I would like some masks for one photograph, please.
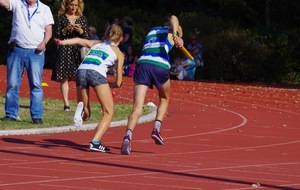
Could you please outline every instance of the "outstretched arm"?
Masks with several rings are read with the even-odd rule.
[[[96,40],[91,40],[80,38],[75,38],[63,40],[61,40],[57,38],[54,39],[55,42],[58,46],[73,45],[77,44],[82,46],[90,48],[94,45],[101,42],[102,41]]]

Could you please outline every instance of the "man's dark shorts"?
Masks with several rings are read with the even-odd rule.
[[[169,70],[152,64],[143,63],[139,63],[136,67],[133,78],[134,82],[145,85],[152,89],[153,88],[153,84],[156,88],[159,88],[165,83],[169,80],[170,76],[169,74]]]
[[[107,84],[107,78],[102,75],[98,72],[94,70],[90,69],[78,69],[76,72],[76,86],[80,88],[85,88],[86,90],[89,86],[94,87],[95,87],[102,84]]]

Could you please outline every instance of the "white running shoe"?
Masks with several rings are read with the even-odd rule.
[[[77,128],[81,127],[83,123],[83,119],[82,119],[84,112],[84,106],[83,102],[79,102],[77,105],[77,106],[74,117],[74,124],[76,128],[77,126]]]

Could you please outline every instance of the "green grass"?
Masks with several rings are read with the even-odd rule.
[[[68,126],[73,125],[73,118],[75,111],[77,103],[76,101],[70,101],[71,112],[67,112],[63,111],[63,104],[61,100],[53,99],[44,99],[43,106],[44,104],[43,125],[39,125],[33,124],[30,115],[29,104],[30,106],[30,100],[27,98],[20,98],[19,120],[11,122],[4,122],[0,119],[0,130],[26,129],[37,128],[57,127],[62,126]],[[115,104],[114,109],[114,116],[113,121],[117,121],[126,119],[131,111],[133,105],[123,104]],[[100,103],[96,102],[91,102],[91,118],[87,121],[84,122],[85,124],[90,123],[98,123],[102,116]],[[3,95],[0,99],[0,103],[2,106],[2,110],[0,107],[0,118],[5,116],[4,108],[5,102],[5,98]],[[148,114],[153,111],[153,108],[145,105],[143,115]]]

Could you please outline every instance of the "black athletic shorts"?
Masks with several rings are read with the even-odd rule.
[[[136,67],[133,78],[134,82],[148,86],[149,88],[153,88],[153,85],[157,87],[155,88],[160,88],[165,82],[169,80],[170,76],[169,74],[169,70],[162,67],[157,66],[152,64],[143,63],[139,63]]]

